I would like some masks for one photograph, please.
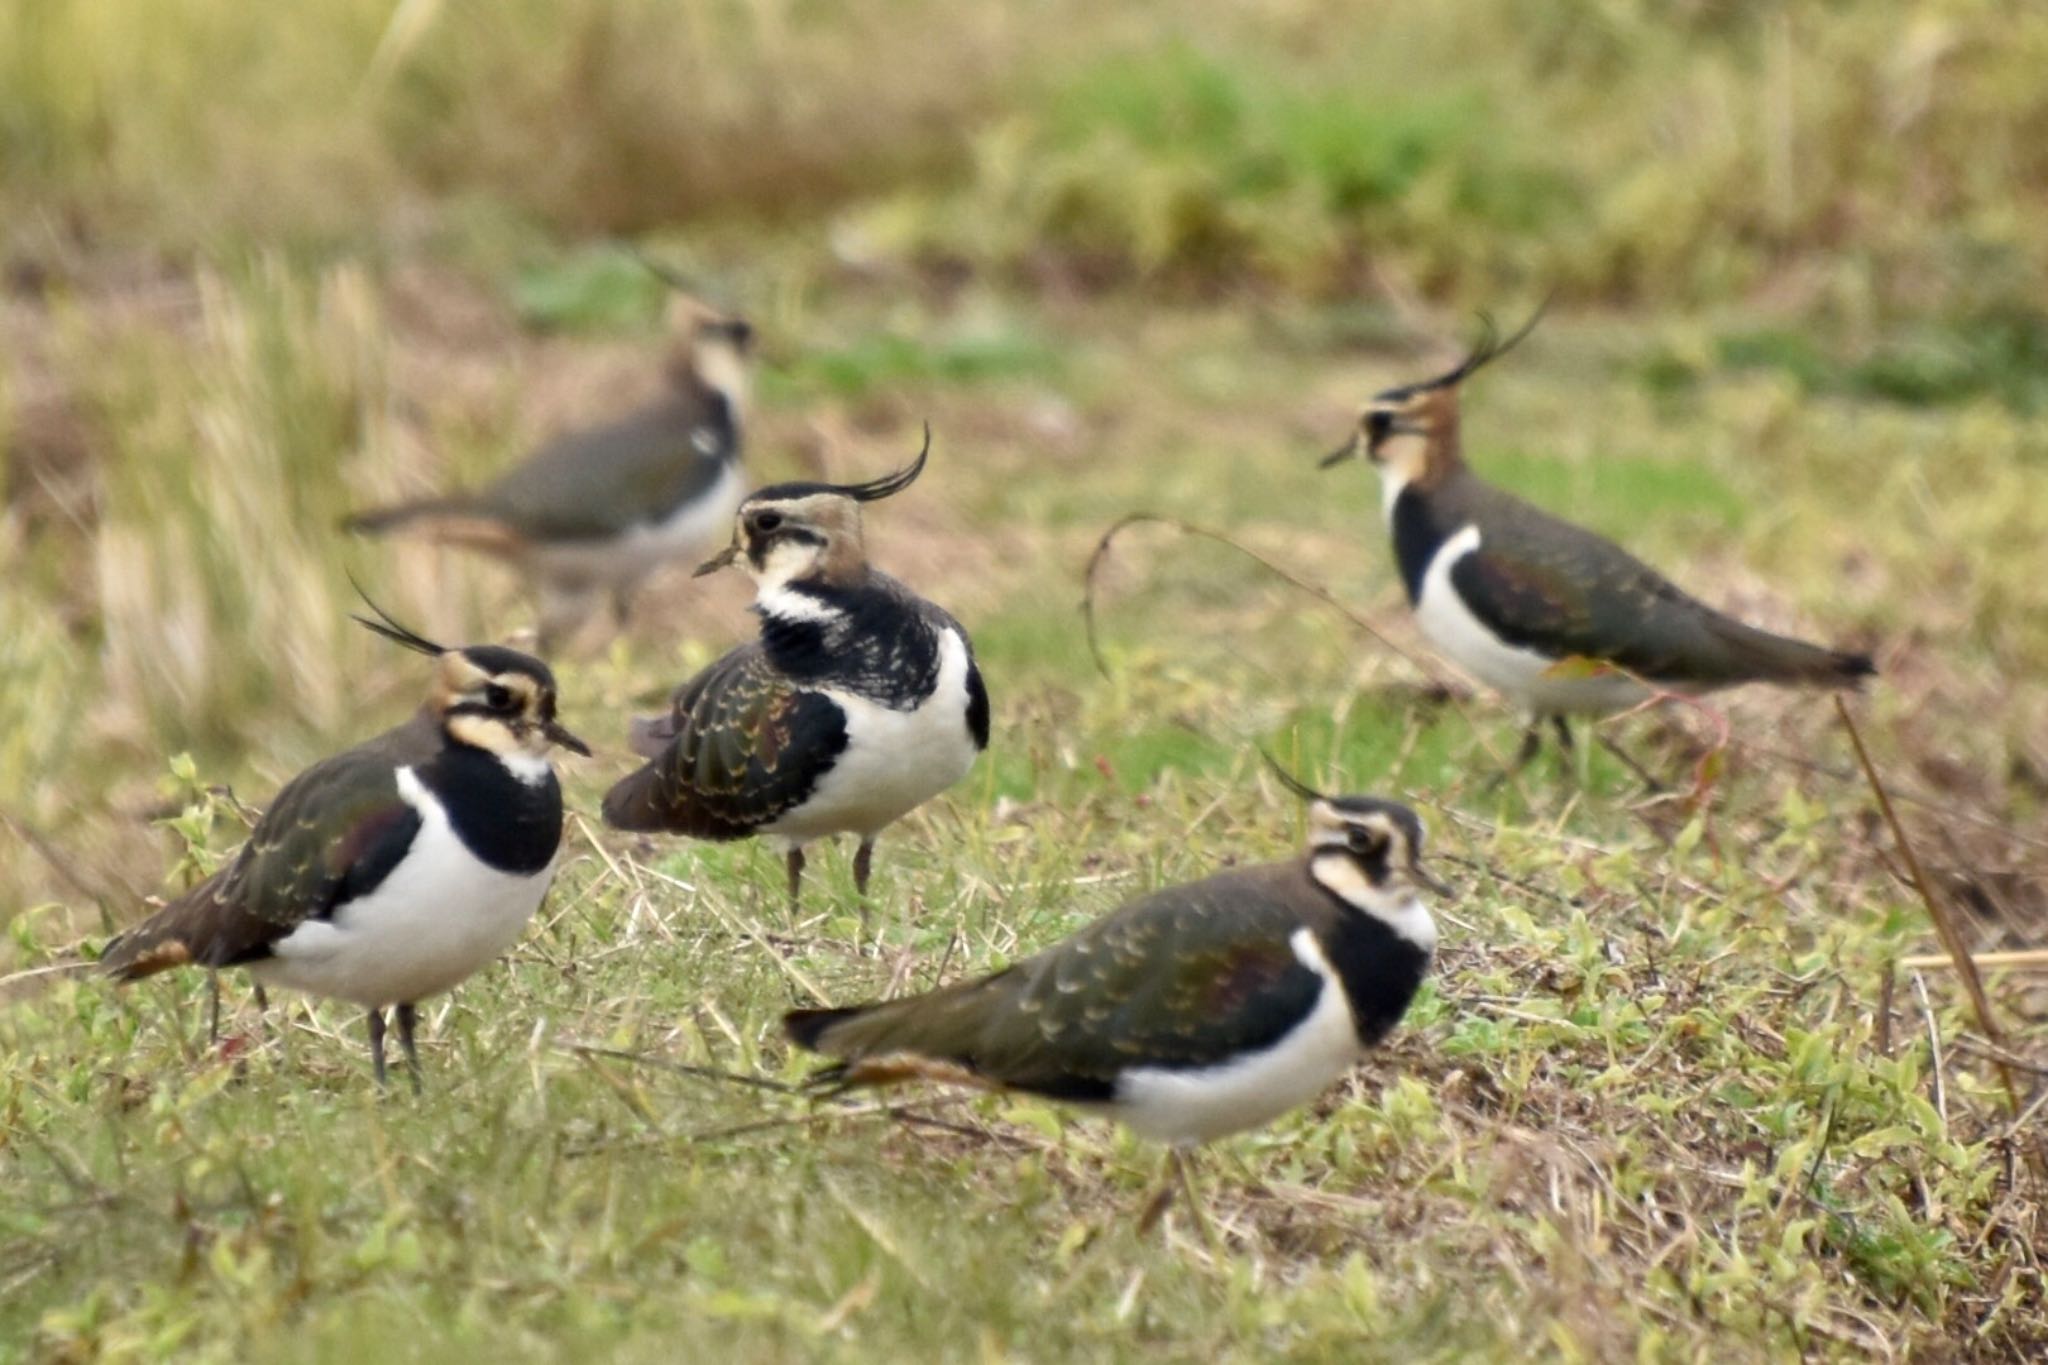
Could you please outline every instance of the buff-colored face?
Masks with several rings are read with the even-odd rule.
[[[1424,828],[1412,811],[1394,803],[1360,796],[1316,799],[1309,806],[1309,846],[1311,858],[1320,860],[1339,854],[1356,876],[1362,893],[1392,902],[1409,900],[1419,887],[1446,896],[1450,890],[1421,865]]]
[[[701,575],[737,562],[751,575],[765,592],[801,580],[841,581],[858,572],[865,562],[860,505],[845,495],[829,491],[809,491],[787,494],[771,489],[756,494],[743,503],[736,517],[734,540],[726,551],[697,570]]]
[[[1446,438],[1456,430],[1455,392],[1448,389],[1392,390],[1377,396],[1363,411],[1351,440],[1325,459],[1325,466],[1360,455],[1369,460],[1384,476],[1404,484],[1423,479],[1448,445]]]
[[[587,756],[590,749],[556,720],[556,691],[551,673],[536,659],[499,647],[475,647],[442,654],[436,680],[434,705],[448,733],[457,740],[496,754],[543,758],[556,745]]]

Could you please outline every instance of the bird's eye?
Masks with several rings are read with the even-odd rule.
[[[1348,829],[1348,846],[1352,852],[1362,857],[1374,858],[1384,855],[1388,846],[1388,836],[1380,830],[1357,826]]]
[[[780,513],[772,512],[763,512],[755,514],[753,521],[754,530],[761,533],[769,533],[781,528],[784,518]]]
[[[1385,409],[1371,411],[1366,418],[1366,428],[1369,439],[1375,443],[1385,440],[1392,433],[1393,421],[1393,414]]]
[[[511,689],[494,682],[487,684],[484,690],[484,698],[487,706],[494,710],[503,711],[512,709],[514,705],[514,697]]]

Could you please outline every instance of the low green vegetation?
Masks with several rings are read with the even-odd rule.
[[[1653,798],[1594,743],[1494,787],[1517,723],[1434,661],[1406,618],[1365,468],[1316,469],[1373,390],[1441,367],[1484,306],[1510,325],[1555,286],[1543,326],[1466,391],[1465,452],[1490,478],[1624,541],[1717,604],[1878,654],[1883,676],[1853,707],[1931,876],[1979,952],[2041,948],[2048,887],[2048,415],[2042,397],[2047,22],[2023,7],[1581,3],[1184,5],[1166,42],[1154,16],[1098,6],[543,3],[71,6],[0,0],[4,514],[0,528],[0,1360],[478,1358],[1471,1360],[2031,1359],[2048,1347],[2038,1083],[2048,1036],[2038,965],[1989,973],[2019,1114],[1824,699],[1753,691],[1724,698],[1731,737],[1682,707],[1606,727],[1675,789]],[[406,715],[424,686],[418,661],[359,632],[349,577],[436,639],[502,638],[531,620],[516,580],[488,562],[334,530],[352,507],[487,475],[553,431],[601,416],[652,382],[664,298],[627,249],[670,263],[757,322],[764,360],[749,468],[761,480],[893,467],[933,425],[930,473],[867,519],[875,558],[967,622],[996,698],[995,745],[966,781],[882,842],[873,943],[862,947],[845,851],[815,857],[807,912],[792,920],[771,850],[620,838],[594,822],[629,716],[751,628],[734,584],[665,576],[622,638],[560,660],[567,722],[601,749],[567,773],[573,820],[558,890],[516,953],[425,1012],[427,1095],[375,1094],[353,1014],[279,998],[264,1019],[230,975],[222,1040],[206,1041],[207,981],[169,976],[122,992],[65,966],[234,846],[254,805],[305,764]],[[1138,1236],[1159,1154],[1051,1106],[931,1092],[814,1105],[775,1023],[790,1004],[900,992],[1013,960],[1149,888],[1294,849],[1300,814],[1258,766],[1259,743],[1321,782],[1405,796],[1425,815],[1449,900],[1437,973],[1391,1045],[1317,1107],[1213,1152],[1201,1178],[1232,1253],[1217,1264],[1181,1214]],[[1121,532],[1094,577],[1100,668],[1082,629],[1083,571],[1107,526],[1138,510],[1184,519],[1237,546],[1152,523]]]

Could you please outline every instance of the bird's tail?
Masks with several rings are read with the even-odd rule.
[[[910,1079],[998,1088],[1001,1082],[976,1070],[969,1054],[960,1052],[962,1038],[976,1036],[990,1006],[999,1004],[987,994],[993,978],[972,980],[898,1000],[852,1007],[799,1009],[784,1014],[784,1034],[798,1046],[836,1060],[812,1077],[812,1085],[828,1088],[889,1085]]]
[[[652,832],[668,829],[671,803],[660,761],[648,763],[611,786],[603,799],[601,811],[603,822],[611,828],[632,832]]]
[[[1834,688],[1855,688],[1878,671],[1872,657],[1867,653],[1839,650],[1760,630],[1724,617],[1715,623],[1732,671],[1743,679]]]
[[[401,503],[356,513],[342,519],[342,530],[360,534],[377,535],[398,531],[420,534],[437,541],[503,553],[513,549],[514,535],[504,522],[470,496],[460,494]]]
[[[98,967],[120,982],[131,982],[192,962],[193,955],[182,913],[188,901],[181,901],[161,910],[134,928],[109,941],[99,957]]]

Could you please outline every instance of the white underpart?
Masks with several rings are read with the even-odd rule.
[[[1584,673],[1580,664],[1568,664],[1560,670],[1558,659],[1504,642],[1476,617],[1456,591],[1450,577],[1453,565],[1482,546],[1482,532],[1476,524],[1468,524],[1445,540],[1427,566],[1414,610],[1419,626],[1436,648],[1457,666],[1531,715],[1601,714],[1627,708],[1649,695],[1642,685],[1619,672]],[[1400,488],[1390,480],[1389,513]]]
[[[1299,960],[1321,979],[1320,993],[1311,1012],[1272,1047],[1219,1066],[1200,1069],[1132,1068],[1119,1078],[1117,1098],[1105,1108],[1142,1137],[1178,1145],[1201,1143],[1260,1125],[1315,1098],[1356,1063],[1364,1052],[1343,987],[1322,953],[1313,932],[1303,927],[1290,936],[1290,945]]]
[[[374,1008],[416,1001],[445,991],[495,960],[516,942],[547,891],[555,868],[526,876],[501,872],[482,862],[459,840],[442,805],[407,765],[395,773],[400,796],[420,814],[421,825],[403,859],[371,894],[345,904],[331,920],[307,920],[272,946],[273,957],[250,966],[259,980]]]
[[[762,830],[796,845],[831,834],[851,832],[867,839],[959,780],[970,769],[978,752],[967,725],[969,650],[959,630],[949,627],[938,633],[939,665],[934,690],[916,709],[903,712],[837,689],[818,689],[845,710],[848,744],[807,801]]]
[[[681,505],[661,522],[636,524],[620,536],[610,539],[537,545],[529,554],[533,565],[544,577],[590,589],[617,589],[631,586],[660,566],[675,559],[705,559],[724,543],[746,490],[744,478],[736,461],[724,462],[712,486]]]
[[[553,772],[551,762],[544,756],[515,750],[499,752],[496,756],[512,775],[525,785],[536,786],[545,782]]]

